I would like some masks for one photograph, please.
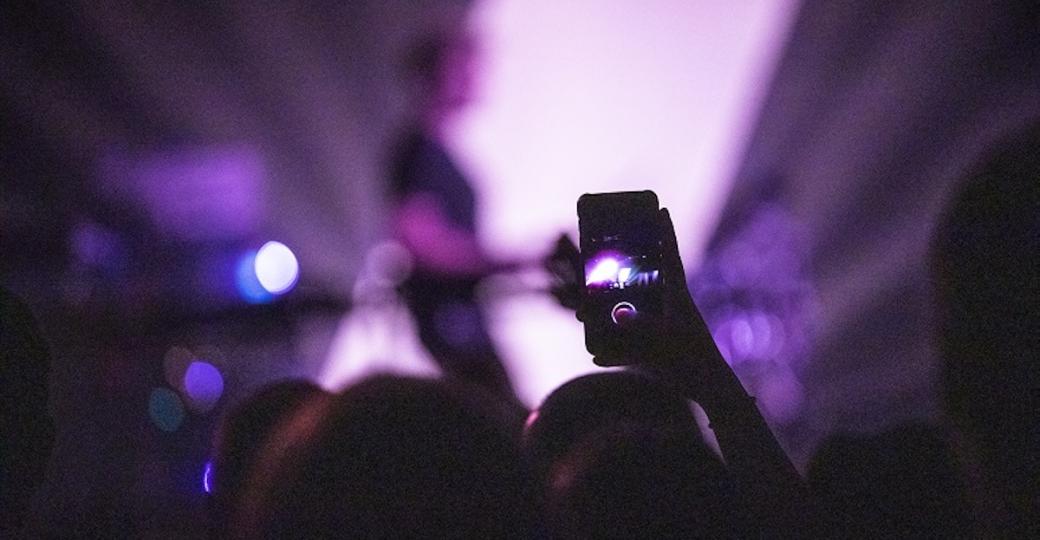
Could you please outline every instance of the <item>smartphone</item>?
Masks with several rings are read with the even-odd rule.
[[[586,349],[596,357],[597,365],[606,366],[632,364],[646,354],[662,321],[661,236],[658,219],[659,203],[655,192],[648,191],[584,194],[578,199],[579,235],[583,290],[581,313],[585,329]]]

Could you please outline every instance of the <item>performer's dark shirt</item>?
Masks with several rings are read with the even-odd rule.
[[[475,198],[473,190],[459,168],[441,146],[418,132],[413,132],[403,139],[393,158],[391,183],[394,196],[399,201],[418,193],[428,193],[437,200],[446,216],[454,225],[471,233],[475,232]]]
[[[436,200],[445,216],[454,226],[475,235],[476,225],[476,207],[474,191],[464,175],[443,147],[417,130],[413,130],[401,140],[392,157],[390,181],[392,195],[398,204],[410,196],[422,193],[430,195]],[[424,296],[431,302],[437,297],[471,298],[477,281],[474,277],[457,277],[431,271],[419,266],[404,286],[404,291],[415,300]]]
[[[475,297],[480,275],[460,275],[432,269],[419,263],[409,278],[402,284],[401,291],[415,320],[420,340],[446,374],[487,388],[517,403],[508,375],[503,366],[485,324],[482,310]],[[456,228],[474,235],[476,226],[475,194],[463,173],[441,146],[416,130],[402,139],[393,156],[390,171],[390,189],[398,205],[415,194],[427,194],[435,199],[447,220]]]

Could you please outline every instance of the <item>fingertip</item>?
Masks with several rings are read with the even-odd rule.
[[[672,225],[672,221],[668,207],[663,207],[659,209],[659,218],[662,223],[670,227]]]
[[[674,225],[671,219],[669,210],[663,206],[659,211],[660,226],[663,243],[668,247],[677,246],[677,240],[674,228]]]
[[[667,208],[663,207],[659,209],[658,216],[658,221],[661,228],[666,231],[670,228],[671,224],[670,212]]]

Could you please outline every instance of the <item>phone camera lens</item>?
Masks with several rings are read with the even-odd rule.
[[[624,301],[616,304],[611,311],[611,316],[612,320],[616,325],[623,326],[633,321],[638,313],[638,312],[634,305],[629,302]]]

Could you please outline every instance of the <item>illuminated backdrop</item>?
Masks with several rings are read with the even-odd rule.
[[[480,228],[485,246],[496,255],[538,257],[546,253],[557,235],[566,230],[576,239],[576,199],[584,192],[653,189],[673,216],[688,269],[695,268],[716,223],[797,6],[795,1],[692,2],[673,0],[604,3],[591,0],[490,0],[476,5],[469,26],[481,42],[483,72],[477,100],[453,134],[455,152],[474,179],[480,202]],[[488,289],[493,326],[522,397],[533,404],[563,381],[594,368],[584,348],[581,325],[544,295],[524,294],[521,287],[497,283]],[[376,357],[379,368],[389,368],[386,357],[409,358],[400,369],[429,371],[413,347],[374,338],[374,327],[401,323],[399,315],[381,314],[363,308],[345,323],[331,356],[325,384],[335,384],[366,372],[364,357]],[[371,348],[358,344],[368,336]]]

